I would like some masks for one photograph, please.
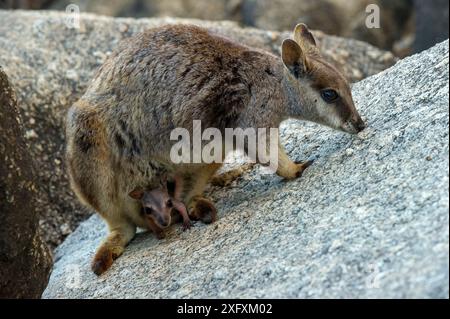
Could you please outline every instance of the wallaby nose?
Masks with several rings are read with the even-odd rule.
[[[357,123],[356,121],[355,127],[358,133],[362,131],[366,128],[366,124],[365,123],[362,119],[358,119]]]
[[[166,218],[159,217],[158,220],[159,224],[163,227],[165,227],[169,226],[170,222],[170,219]]]

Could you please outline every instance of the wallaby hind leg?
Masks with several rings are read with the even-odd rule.
[[[294,162],[289,158],[281,144],[279,142],[278,157],[278,167],[276,173],[280,176],[288,180],[294,179],[302,176],[305,169],[312,165],[313,161],[312,160],[301,162]]]
[[[135,236],[136,230],[136,226],[130,222],[126,221],[119,222],[109,223],[109,234],[97,250],[91,265],[92,271],[98,276],[102,274],[111,267],[113,261],[119,257],[123,252],[125,247],[131,240]]]
[[[223,187],[230,185],[233,181],[237,179],[246,173],[246,172],[251,170],[257,164],[255,163],[246,163],[239,167],[231,170],[219,175],[215,175],[212,177],[210,182],[212,186],[216,186]]]
[[[189,213],[189,217],[194,220],[200,220],[207,224],[216,221],[217,217],[217,210],[214,205],[212,201],[204,197],[203,193],[207,184],[210,179],[217,171],[223,164],[214,163],[207,166],[202,169],[196,174],[192,178],[192,186],[191,190],[186,197],[186,200]]]
[[[291,180],[296,178],[301,177],[305,169],[309,167],[313,162],[312,160],[303,162],[295,162],[290,159],[285,150],[279,139],[278,140],[278,153],[277,162],[272,164],[276,164],[276,174],[288,180]],[[270,139],[271,138],[267,137],[266,145],[267,149],[265,150],[266,154],[271,154],[270,148]],[[259,156],[262,154],[257,154],[255,161],[263,165],[267,165],[267,163],[260,163],[260,158],[264,158],[266,156]]]

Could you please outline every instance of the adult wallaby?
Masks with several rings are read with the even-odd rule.
[[[110,232],[96,253],[91,268],[99,275],[109,268],[135,234],[136,226],[146,227],[140,212],[141,205],[127,195],[138,186],[157,187],[156,174],[167,173],[182,176],[186,181],[183,199],[187,204],[191,218],[214,222],[216,210],[212,202],[202,195],[208,180],[221,167],[220,163],[174,164],[170,158],[170,151],[175,141],[170,141],[170,132],[178,127],[193,131],[193,120],[200,120],[203,128],[216,127],[223,133],[225,128],[277,128],[284,119],[293,118],[312,121],[351,133],[358,133],[365,126],[354,106],[349,85],[343,75],[321,57],[313,36],[304,24],[300,24],[294,29],[293,39],[283,41],[281,58],[266,52],[245,46],[196,26],[188,25],[172,25],[147,30],[122,42],[100,68],[86,92],[69,110],[67,118],[67,163],[72,187],[80,200],[96,210],[107,222]],[[279,144],[277,174],[287,179],[298,178],[310,162],[294,163]]]

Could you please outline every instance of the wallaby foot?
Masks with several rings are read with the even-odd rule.
[[[166,235],[165,231],[161,230],[157,231],[154,232],[156,237],[157,237],[157,239],[161,240],[165,238],[166,236]]]
[[[235,169],[233,169],[222,174],[213,176],[210,182],[212,186],[217,186],[222,187],[230,185],[233,181],[240,177],[247,171],[252,170],[255,165],[255,163],[247,163]]]
[[[128,225],[119,229],[112,230],[108,236],[98,249],[91,264],[91,268],[94,273],[99,276],[109,269],[112,265],[115,259],[117,259],[123,252],[125,247],[128,243],[135,235],[136,227],[134,226]]]
[[[195,196],[191,201],[189,208],[189,217],[194,220],[199,220],[207,224],[214,223],[217,219],[217,210],[214,205],[211,201],[205,198],[200,196]]]
[[[217,210],[214,205],[212,201],[202,196],[206,185],[210,179],[214,174],[223,165],[220,163],[214,163],[208,165],[204,167],[191,177],[193,184],[190,191],[185,198],[188,205],[188,214],[190,219],[195,220],[200,220],[206,224],[213,223],[217,218]]]
[[[191,228],[192,224],[191,220],[187,220],[183,221],[183,223],[182,230],[185,231]]]
[[[124,250],[123,246],[119,244],[115,244],[114,242],[118,242],[122,241],[117,237],[121,236],[117,233],[116,238],[109,237],[99,248],[96,253],[91,266],[92,270],[95,274],[99,276],[102,274],[112,266],[114,260],[118,258],[122,254]]]
[[[288,180],[290,180],[301,177],[306,168],[308,168],[313,162],[311,159],[310,161],[300,162],[294,162],[290,161],[288,162],[283,162],[281,166],[279,162],[279,164],[277,172],[278,175]]]
[[[313,160],[310,160],[302,162],[300,161],[294,163],[297,165],[298,170],[296,174],[296,178],[301,177],[306,168],[307,168],[312,165],[314,161]]]

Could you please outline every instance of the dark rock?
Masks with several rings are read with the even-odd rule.
[[[415,52],[420,52],[429,48],[437,43],[449,38],[449,0],[434,0],[426,1],[416,0],[414,1],[416,12],[416,39],[414,45]]]
[[[47,247],[41,240],[38,228],[38,217],[36,208],[39,194],[32,163],[32,158],[23,135],[22,122],[17,105],[15,94],[2,68],[0,66],[0,298],[39,298],[47,284],[52,261]]]

